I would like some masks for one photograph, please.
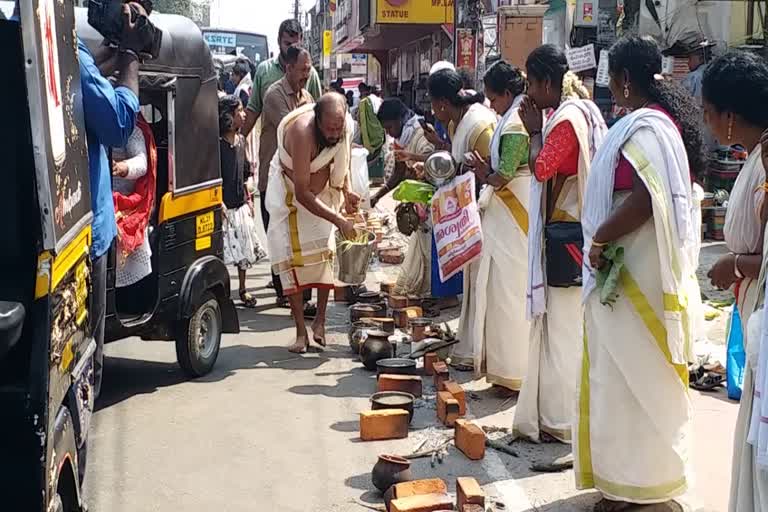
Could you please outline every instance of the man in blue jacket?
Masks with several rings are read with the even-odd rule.
[[[136,23],[131,21],[129,5],[123,5],[123,34],[121,48],[115,49],[105,46],[100,47],[94,55],[78,37],[78,46],[83,107],[88,148],[90,189],[93,215],[91,256],[92,274],[91,330],[97,346],[94,358],[95,396],[100,394],[103,372],[104,321],[106,310],[106,292],[107,254],[117,232],[112,195],[111,170],[107,152],[108,147],[124,147],[134,129],[139,108],[138,83],[139,57],[131,48],[140,47],[139,35],[135,31]],[[98,66],[109,61],[116,67],[118,79],[114,87],[102,75]],[[147,14],[139,3],[130,3],[142,16]],[[17,0],[13,18],[19,22],[19,5]]]

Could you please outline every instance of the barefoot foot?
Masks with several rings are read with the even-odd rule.
[[[295,343],[289,346],[288,349],[289,352],[298,354],[302,354],[306,353],[309,345],[308,341],[306,337],[297,337]]]
[[[326,345],[325,328],[324,322],[320,323],[316,320],[312,326],[313,337],[313,341],[325,349]]]

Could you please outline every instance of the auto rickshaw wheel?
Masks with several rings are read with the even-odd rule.
[[[200,304],[189,319],[181,321],[176,336],[176,347],[177,359],[183,371],[192,378],[202,377],[211,371],[217,359],[220,347],[222,332],[222,317],[218,301],[211,292],[206,292],[203,296]]]

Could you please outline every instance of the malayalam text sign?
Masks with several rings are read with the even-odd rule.
[[[567,50],[566,55],[570,71],[576,73],[596,68],[597,64],[595,57],[594,47],[593,43],[585,46]]]

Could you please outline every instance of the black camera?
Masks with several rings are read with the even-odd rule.
[[[131,23],[136,23],[135,33],[137,37],[130,42],[123,41],[123,7],[127,1],[124,0],[90,0],[88,4],[88,23],[103,36],[108,44],[131,50],[144,57],[151,58],[158,58],[162,42],[162,31],[151,22],[148,17],[140,14],[139,10],[129,4],[131,11]],[[137,2],[146,7],[145,2],[151,10],[151,0]]]

